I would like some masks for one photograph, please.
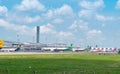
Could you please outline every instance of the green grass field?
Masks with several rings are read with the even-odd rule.
[[[97,54],[22,54],[10,54],[8,55],[0,55],[0,74],[120,74],[120,55],[114,54],[99,55]]]

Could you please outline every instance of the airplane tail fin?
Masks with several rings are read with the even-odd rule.
[[[18,46],[15,51],[19,51],[21,49],[21,45],[18,45]]]
[[[4,39],[0,40],[0,49],[3,47],[4,43]]]
[[[91,48],[91,46],[87,46],[87,47],[83,49],[85,50],[90,50]]]
[[[72,50],[72,48],[73,44],[69,44],[71,45],[67,47],[66,50]]]

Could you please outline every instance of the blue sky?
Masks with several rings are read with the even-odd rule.
[[[20,42],[35,42],[35,37],[36,31],[35,33],[35,28],[37,25],[40,26],[40,39],[41,43],[68,43],[68,44],[72,43],[76,45],[79,45],[84,46],[89,45],[93,46],[97,45],[101,47],[120,47],[120,0],[0,0],[0,39],[4,38],[6,40],[12,41],[16,41],[20,38]],[[16,36],[20,35],[19,36],[19,37]]]

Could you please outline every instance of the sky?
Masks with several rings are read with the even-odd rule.
[[[36,30],[36,26],[40,26],[40,43],[65,43],[69,44],[72,43],[75,45],[85,46],[88,45],[94,46],[97,45],[101,47],[120,47],[120,0],[0,0],[0,39],[4,39],[8,41],[30,42],[36,42]]]

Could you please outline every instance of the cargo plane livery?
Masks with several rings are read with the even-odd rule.
[[[16,46],[18,47],[5,46],[4,47],[5,40],[3,39],[1,40],[0,41],[0,51],[5,52],[9,52],[18,51],[20,49],[20,45]]]

